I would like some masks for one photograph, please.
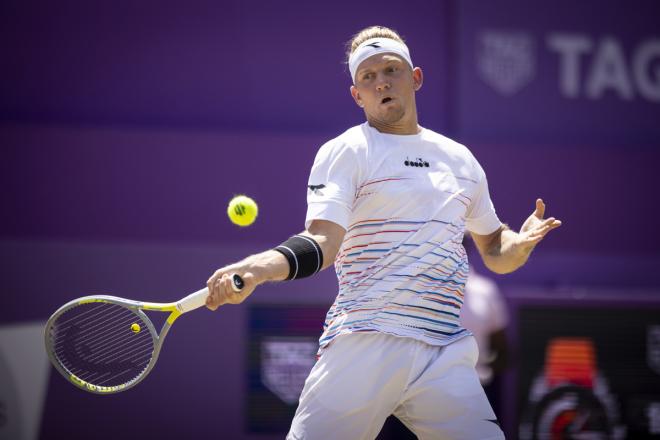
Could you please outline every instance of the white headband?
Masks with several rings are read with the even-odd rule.
[[[406,45],[390,38],[373,38],[363,42],[349,57],[349,68],[353,82],[354,84],[355,82],[357,70],[359,66],[363,61],[372,56],[381,53],[393,53],[401,56],[413,69],[413,66],[408,49]]]

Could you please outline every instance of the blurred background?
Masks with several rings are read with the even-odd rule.
[[[0,166],[2,290],[0,297],[0,439],[165,438],[282,439],[286,433],[321,330],[322,320],[338,289],[332,270],[307,280],[264,286],[241,306],[228,306],[215,313],[202,310],[183,317],[169,336],[154,372],[134,390],[110,396],[88,395],[68,383],[50,367],[43,349],[43,324],[59,305],[81,295],[101,293],[151,301],[171,301],[200,288],[217,267],[277,244],[303,228],[308,173],[319,146],[365,118],[349,97],[350,80],[344,60],[344,43],[361,28],[378,24],[397,29],[408,43],[414,63],[424,69],[425,83],[417,97],[420,124],[467,144],[485,168],[498,216],[516,230],[532,211],[536,197],[546,200],[548,214],[563,220],[563,227],[549,235],[522,270],[508,276],[492,276],[472,257],[473,268],[496,283],[504,299],[509,356],[492,397],[507,438],[537,438],[548,432],[599,432],[606,438],[660,438],[660,235],[657,228],[660,149],[660,9],[657,1],[515,1],[439,0],[360,2],[221,0],[62,1],[4,0],[0,5]],[[244,192],[259,202],[260,216],[252,227],[239,229],[228,221],[225,208],[231,197]],[[590,359],[586,374],[569,372],[575,350]],[[405,434],[388,423],[380,438],[404,438]],[[555,387],[565,374],[579,389]]]

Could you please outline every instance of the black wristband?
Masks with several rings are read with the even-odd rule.
[[[284,255],[289,263],[290,269],[287,280],[298,279],[308,277],[320,271],[323,265],[323,257],[321,248],[315,240],[308,236],[294,235],[274,249]]]

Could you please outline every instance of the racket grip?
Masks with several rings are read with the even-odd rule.
[[[183,313],[189,312],[205,305],[209,293],[208,288],[204,288],[189,295],[177,302],[176,307]],[[244,280],[237,274],[231,274],[232,281],[231,286],[234,291],[238,293],[244,288]]]
[[[208,288],[204,288],[200,290],[193,293],[178,301],[176,305],[177,309],[184,313],[191,311],[204,306],[209,293]]]

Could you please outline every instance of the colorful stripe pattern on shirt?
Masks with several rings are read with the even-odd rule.
[[[461,217],[449,222],[441,219],[417,220],[399,218],[362,220],[350,225],[334,264],[339,284],[339,293],[326,318],[323,334],[320,339],[320,353],[337,335],[362,331],[375,331],[418,339],[434,345],[444,345],[469,333],[459,325],[460,309],[463,302],[463,292],[468,272],[468,262],[462,243],[465,219]],[[461,205],[469,205],[470,199],[461,194],[454,194],[448,198]],[[378,179],[381,184],[393,183],[400,179]],[[359,201],[363,192],[358,191],[355,199]],[[360,190],[371,186],[365,183]]]
[[[335,261],[339,292],[327,315],[320,341],[319,355],[338,335],[356,332],[379,332],[416,339],[434,345],[446,345],[470,333],[460,326],[459,317],[469,265],[461,242],[466,226],[480,234],[488,234],[501,225],[491,202],[484,171],[466,147],[429,130],[422,129],[415,135],[394,135],[379,132],[365,123],[324,144],[318,152],[309,180],[309,185],[324,185],[324,191],[308,193],[308,210],[306,225],[317,218],[332,221],[347,230]]]

